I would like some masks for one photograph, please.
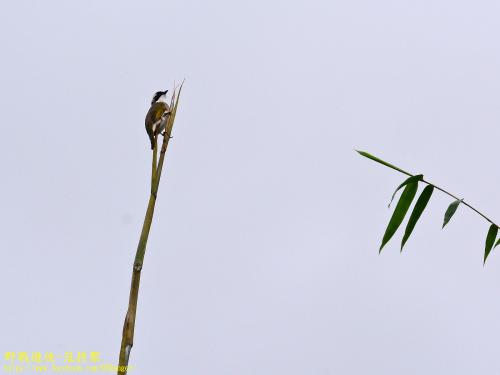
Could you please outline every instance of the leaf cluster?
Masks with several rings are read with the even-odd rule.
[[[497,241],[499,227],[489,219],[467,203],[444,190],[424,180],[423,174],[414,175],[366,152],[355,150],[361,155],[385,166],[391,168],[409,176],[409,177],[398,186],[394,192],[389,203],[389,208],[399,190],[403,189],[386,229],[379,249],[379,253],[393,236],[401,225],[416,195],[419,183],[427,184],[420,194],[414,206],[407,223],[400,247],[401,251],[412,233],[417,223],[428,204],[435,189],[439,190],[448,195],[456,199],[450,204],[445,212],[442,227],[443,228],[447,225],[456,212],[460,204],[466,205],[487,220],[490,224],[486,237],[483,264],[493,249],[500,244],[500,237]]]

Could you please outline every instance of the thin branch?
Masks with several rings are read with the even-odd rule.
[[[414,175],[391,164],[383,160],[379,159],[379,158],[364,151],[354,150],[361,155],[365,157],[381,164],[387,167],[391,168],[409,176],[413,177]],[[478,214],[490,223],[498,227],[500,227],[484,214],[463,200],[460,202]],[[442,192],[457,200],[461,200],[457,196],[434,184],[423,179],[422,178],[422,182],[428,185],[431,185]]]
[[[478,214],[490,223],[495,225],[498,227],[500,227],[489,218],[464,200],[460,202]],[[457,200],[461,200],[457,196],[434,184],[429,182],[424,179],[423,178],[422,182],[433,186],[438,190],[439,190],[444,193]]]

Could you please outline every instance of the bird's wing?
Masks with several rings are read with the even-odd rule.
[[[168,111],[168,106],[166,103],[162,102],[155,102],[150,108],[146,116],[145,120],[145,124],[147,129],[153,129],[153,125],[157,123],[161,118],[164,113],[164,112]]]

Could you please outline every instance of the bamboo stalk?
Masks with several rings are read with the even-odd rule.
[[[117,375],[126,375],[133,342],[140,280],[148,238],[153,218],[157,195],[165,156],[175,118],[179,99],[183,84],[181,84],[177,93],[174,87],[170,107],[171,113],[168,118],[158,162],[157,161],[157,152],[158,146],[156,141],[153,153],[151,183],[151,192],[140,237],[133,266],[128,308],[124,322],[119,358],[118,370]]]

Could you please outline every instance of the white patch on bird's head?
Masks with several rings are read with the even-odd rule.
[[[168,91],[168,90],[164,91],[159,91],[155,93],[152,99],[151,104],[153,104],[156,102],[163,102],[167,103],[166,95]]]
[[[165,94],[161,95],[157,101],[160,102],[168,103],[167,98],[166,92]]]

